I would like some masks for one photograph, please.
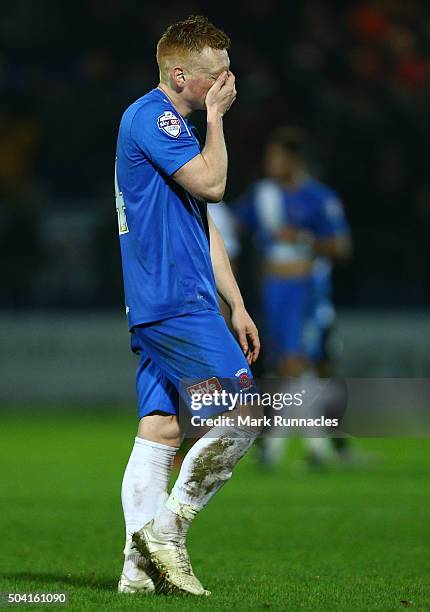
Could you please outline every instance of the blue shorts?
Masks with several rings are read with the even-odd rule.
[[[138,399],[138,416],[141,418],[155,411],[178,415],[180,401],[192,412],[192,396],[194,392],[210,393],[211,390],[237,392],[252,388],[253,381],[249,366],[239,345],[228,328],[222,315],[218,312],[210,310],[204,310],[132,328],[131,347],[133,351],[140,354],[140,360],[136,376],[136,384]],[[228,410],[224,405],[204,407],[198,414],[203,417],[212,416]]]
[[[305,355],[306,351],[306,327],[311,315],[312,299],[312,280],[310,276],[305,278],[289,279],[274,277],[269,277],[264,281],[263,292],[263,304],[270,355],[269,359],[275,360],[282,356]]]

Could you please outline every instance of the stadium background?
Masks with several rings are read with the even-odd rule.
[[[41,532],[60,516],[76,537],[75,526],[96,502],[89,488],[112,506],[112,514],[104,510],[94,514],[94,523],[101,532],[107,518],[122,532],[117,491],[134,426],[133,357],[129,354],[123,300],[112,178],[116,133],[121,113],[128,104],[158,83],[153,49],[166,24],[192,13],[204,13],[232,37],[231,59],[240,95],[224,121],[231,161],[226,201],[231,204],[260,173],[261,144],[268,129],[290,122],[307,128],[313,142],[314,171],[339,192],[352,228],[354,253],[352,261],[335,272],[335,301],[338,308],[338,373],[350,376],[429,376],[430,366],[428,350],[430,282],[430,181],[428,176],[430,73],[430,9],[424,0],[351,2],[307,0],[285,2],[249,0],[226,3],[95,0],[68,2],[16,0],[0,8],[0,251],[3,275],[0,292],[1,360],[0,398],[3,438],[3,481],[6,503],[2,528],[7,549],[15,552],[16,538],[36,510],[36,523],[29,537],[40,546],[39,570],[31,572],[27,556],[34,550],[28,542],[10,568],[6,554],[4,573],[13,585],[63,588],[62,576],[72,575],[72,587],[87,593],[83,560],[92,559],[75,550],[62,574],[45,568],[55,565],[54,545]],[[386,449],[369,497],[387,494],[394,504],[396,521],[387,513],[384,539],[388,542],[410,514],[419,515],[415,531],[400,534],[398,555],[422,553],[425,492],[420,485],[429,478],[425,441],[411,443],[406,453],[402,442],[374,444],[373,450]],[[350,520],[357,510],[357,498],[366,493],[367,473],[358,473],[352,485],[350,475],[310,476],[306,483],[285,477],[285,500],[313,505],[316,514],[335,502],[338,491],[351,501]],[[241,283],[252,310],[257,311],[252,252],[241,258]],[[273,502],[277,488],[273,480],[264,485],[247,465],[244,480]],[[113,572],[108,564],[91,578],[93,589],[111,588]],[[108,461],[103,435],[113,453],[105,472],[98,463],[100,455]],[[60,482],[52,467],[56,462],[65,469],[66,479]],[[237,510],[233,484],[224,502]],[[208,515],[216,525],[220,506],[215,504]],[[82,463],[77,459],[75,446],[82,440]],[[420,591],[420,577],[405,577]],[[102,433],[97,442],[88,433],[92,428]],[[407,589],[393,598],[408,600]],[[109,546],[112,562],[119,547]],[[51,499],[53,489],[60,492],[56,504]],[[276,546],[271,555],[280,568]],[[408,496],[408,504],[400,506],[401,496]],[[204,130],[203,115],[195,121]],[[398,478],[397,496],[392,483]],[[378,537],[370,528],[369,539]]]

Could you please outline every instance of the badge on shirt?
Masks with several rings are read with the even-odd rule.
[[[165,111],[157,120],[157,125],[159,129],[163,131],[168,135],[174,138],[178,138],[181,132],[181,124],[179,118],[175,114],[170,111]]]

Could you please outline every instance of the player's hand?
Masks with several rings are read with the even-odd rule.
[[[278,229],[275,233],[277,240],[285,242],[293,242],[291,243],[302,242],[312,244],[314,240],[314,237],[312,233],[308,231],[298,227],[290,225],[284,225]]]
[[[231,71],[224,71],[217,79],[207,93],[205,101],[208,113],[212,111],[217,112],[222,116],[229,110],[235,99],[237,94],[235,86],[235,77]]]
[[[248,363],[250,365],[256,361],[259,355],[260,349],[260,342],[257,328],[250,316],[247,312],[245,308],[242,306],[233,310],[231,320],[232,327],[238,336],[239,342]]]

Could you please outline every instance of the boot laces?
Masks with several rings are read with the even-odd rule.
[[[183,573],[190,575],[192,575],[192,569],[189,557],[187,552],[185,546],[177,545],[176,550],[177,564]]]

